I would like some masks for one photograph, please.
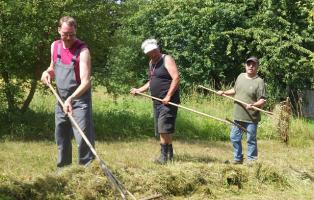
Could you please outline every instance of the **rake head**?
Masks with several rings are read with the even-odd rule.
[[[122,199],[126,200],[126,189],[124,187],[112,173],[103,160],[100,159],[99,162],[101,168],[104,174],[108,179],[110,183],[110,184],[114,190],[118,190],[122,198]]]
[[[288,98],[287,97],[286,101],[280,102],[280,104],[276,107],[275,112],[277,116],[276,126],[277,128],[277,132],[278,132],[281,139],[287,144],[289,139],[289,132],[291,116],[292,113],[290,99]]]
[[[122,198],[122,199],[126,200],[127,199],[126,194],[127,194],[132,198],[130,199],[136,200],[135,196],[129,191],[125,188],[123,184],[113,175],[109,168],[108,168],[103,160],[99,160],[99,163],[102,170],[104,174],[109,180],[111,185],[114,189],[119,191]],[[145,200],[158,199],[162,197],[162,195],[160,194],[156,194],[148,197],[142,198],[139,200]]]

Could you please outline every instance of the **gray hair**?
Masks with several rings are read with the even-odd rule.
[[[74,26],[75,30],[77,28],[77,24],[76,20],[72,17],[68,16],[64,16],[60,18],[59,23],[59,27],[61,27],[63,23],[66,23],[67,25]]]

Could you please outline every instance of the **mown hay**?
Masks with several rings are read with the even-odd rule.
[[[243,183],[247,182],[248,180],[248,175],[243,169],[233,166],[228,166],[222,170],[222,179],[224,184],[228,186],[237,186],[238,189],[240,189],[243,187]]]
[[[255,175],[254,175],[257,180],[261,183],[268,184],[272,184],[282,189],[283,189],[290,186],[289,185],[287,178],[281,171],[270,165],[266,165],[262,163],[256,163],[254,170]]]
[[[93,169],[86,168],[79,166],[81,167],[67,167],[63,169],[60,172],[48,174],[47,176],[42,176],[37,178],[33,181],[28,182],[28,181],[23,182],[14,180],[12,177],[8,178],[5,182],[0,183],[0,194],[2,195],[0,199],[22,199],[35,200],[50,199],[54,200],[59,199],[85,199],[83,200],[93,199],[101,197],[105,197],[111,200],[114,195],[112,190],[106,178],[102,175],[98,176],[98,172],[95,174],[92,173]],[[3,198],[7,196],[11,198]]]

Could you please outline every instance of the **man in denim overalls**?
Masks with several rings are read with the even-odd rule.
[[[64,102],[64,107],[62,107],[60,103],[56,103],[55,110],[55,136],[58,149],[58,153],[57,168],[72,164],[72,150],[71,139],[74,134],[78,147],[78,163],[82,165],[88,165],[95,157],[79,133],[77,129],[73,127],[67,115],[68,113],[72,115],[93,146],[94,146],[94,133],[92,117],[91,86],[90,76],[91,68],[91,59],[89,50],[85,43],[76,38],[76,32],[77,24],[74,18],[67,16],[60,18],[59,23],[58,32],[62,39],[53,42],[51,46],[51,63],[47,70],[43,72],[41,80],[46,84],[51,84],[51,78],[55,77],[58,94]]]

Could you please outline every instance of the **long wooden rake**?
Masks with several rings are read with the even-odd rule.
[[[246,106],[249,104],[247,103],[242,101],[234,98],[230,96],[223,94],[222,96],[226,97],[237,102],[242,104]],[[274,113],[269,111],[264,110],[255,106],[252,106],[253,109],[263,112],[270,115],[274,115]],[[199,87],[206,90],[210,91],[218,95],[218,92],[212,89],[205,87],[201,85],[198,85],[198,87]]]
[[[123,200],[125,200],[127,199],[126,194],[128,194],[132,199],[136,200],[135,196],[125,188],[123,184],[113,175],[111,171],[106,164],[98,155],[96,152],[95,148],[92,146],[88,139],[83,132],[71,114],[68,114],[68,116],[72,123],[78,131],[86,143],[89,147],[92,152],[95,156],[96,160],[99,162],[101,170],[102,170],[104,174],[108,179],[110,183],[114,190],[118,190]],[[52,84],[48,84],[49,87],[57,99],[59,103],[63,106],[65,105],[55,90],[51,85]]]
[[[263,112],[267,114],[272,118],[274,123],[276,124],[277,130],[282,140],[286,143],[288,142],[289,136],[289,131],[291,114],[291,110],[289,98],[287,98],[287,100],[283,102],[281,102],[278,109],[274,108],[274,112],[267,111],[257,107],[253,106],[252,105],[253,109]],[[234,98],[230,96],[226,95],[221,95],[235,101],[244,105],[248,105],[247,103]],[[212,92],[218,95],[219,95],[218,92],[212,89],[205,87],[201,85],[198,85],[198,87]]]
[[[222,122],[229,125],[234,125],[241,129],[242,131],[247,132],[247,130],[245,128],[238,124],[234,122],[227,118],[226,119],[222,119],[214,116],[203,113],[187,107],[174,103],[170,102],[168,104],[184,109],[198,114],[215,120]],[[139,94],[141,95],[152,99],[157,100],[161,102],[162,100],[162,99],[149,95],[142,93],[138,92],[135,94]]]

